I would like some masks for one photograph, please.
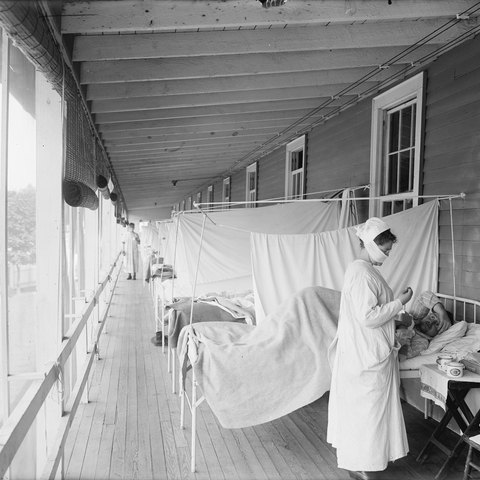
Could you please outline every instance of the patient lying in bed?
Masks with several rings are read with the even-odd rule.
[[[407,313],[401,314],[397,323],[396,338],[402,347],[399,352],[399,360],[403,361],[406,359],[416,357],[429,348],[430,341],[439,334],[440,328],[440,320],[437,312],[440,311],[443,315],[447,315],[451,325],[453,322],[453,315],[445,309],[441,303],[435,303],[433,299],[439,299],[430,292],[424,292],[421,297],[424,297],[417,300],[417,304],[420,302],[420,306],[414,304],[414,316]],[[428,302],[434,303],[438,306],[436,311],[431,307],[425,309],[421,302],[425,297],[429,298]],[[419,309],[427,314],[422,318],[419,318],[418,313]],[[418,312],[415,319],[415,312]]]
[[[435,321],[427,316],[416,324],[412,322],[411,327],[406,327],[404,324],[397,326],[396,335],[397,340],[402,346],[399,352],[399,359],[400,361],[417,356],[428,349],[430,342],[438,333],[438,327]]]

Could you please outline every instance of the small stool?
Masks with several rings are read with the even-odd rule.
[[[470,473],[472,468],[480,472],[480,465],[473,462],[472,460],[473,454],[473,450],[480,451],[480,434],[474,436],[468,437],[467,435],[463,435],[463,441],[468,444],[469,447],[466,461],[465,466],[463,480],[468,480]]]

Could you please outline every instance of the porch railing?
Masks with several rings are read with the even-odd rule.
[[[54,479],[64,454],[64,449],[68,434],[86,386],[96,355],[99,355],[99,342],[101,334],[104,328],[123,262],[123,256],[120,252],[105,278],[99,285],[81,315],[71,326],[65,335],[57,358],[48,365],[44,372],[40,372],[37,379],[34,379],[22,399],[5,422],[0,430],[0,478],[6,478],[6,473],[22,443],[46,401],[52,388],[59,379],[59,375],[73,351],[86,326],[90,316],[99,302],[101,295],[109,283],[113,281],[104,311],[99,318],[91,351],[87,351],[86,357],[68,401],[64,407],[57,434],[53,443],[48,449],[50,453],[46,460],[41,479]]]

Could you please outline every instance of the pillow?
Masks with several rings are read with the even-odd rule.
[[[433,338],[430,343],[429,348],[421,353],[421,355],[425,355],[438,352],[444,348],[448,343],[456,339],[460,338],[464,336],[466,332],[468,327],[468,322],[462,321],[453,325],[447,330],[441,334]]]

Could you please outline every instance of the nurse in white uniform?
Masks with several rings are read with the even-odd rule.
[[[360,239],[361,251],[360,258],[349,264],[346,271],[342,293],[337,334],[329,352],[332,369],[332,380],[329,403],[327,440],[337,449],[338,466],[349,471],[352,478],[364,479],[379,478],[375,473],[386,469],[388,462],[404,457],[409,451],[399,393],[400,384],[397,354],[400,347],[395,340],[395,320],[405,304],[411,299],[413,292],[409,287],[395,300],[392,291],[377,268],[386,260],[396,240],[395,236],[381,219],[373,217],[356,229]]]

